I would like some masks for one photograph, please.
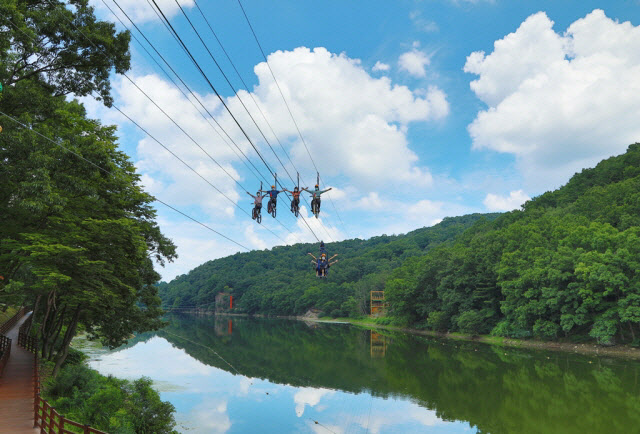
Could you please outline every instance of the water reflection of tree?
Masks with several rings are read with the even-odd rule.
[[[400,334],[386,334],[387,351],[384,358],[371,358],[371,333],[348,326],[322,325],[310,329],[303,322],[287,321],[234,319],[233,335],[218,336],[214,331],[215,319],[175,316],[167,330],[172,334],[160,332],[168,340],[202,362],[231,372],[294,386],[331,388],[356,393],[367,391],[378,397],[404,397],[435,411],[441,419],[468,421],[481,432],[502,433],[522,432],[535,433],[633,432],[640,423],[640,404],[638,380],[639,363],[620,361],[599,365],[597,360],[569,354],[532,352],[468,343],[433,340]],[[222,359],[230,363],[233,370]]]

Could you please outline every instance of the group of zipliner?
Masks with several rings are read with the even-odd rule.
[[[318,182],[312,191],[307,186],[301,189],[296,185],[292,191],[285,188],[281,190],[276,190],[276,185],[272,185],[270,190],[262,190],[262,188],[254,195],[248,192],[246,193],[254,198],[254,206],[252,214],[252,218],[261,224],[261,214],[262,202],[264,198],[269,197],[267,212],[275,218],[276,216],[277,197],[279,193],[287,192],[292,195],[290,211],[297,217],[299,216],[299,211],[300,195],[303,191],[307,191],[311,195],[312,199],[311,204],[312,212],[318,219],[321,203],[321,195],[332,189],[331,187],[324,190],[320,190]]]
[[[331,187],[324,190],[320,190],[319,185],[319,173],[318,176],[318,182],[312,191],[306,187],[301,189],[296,185],[292,191],[285,188],[281,190],[276,190],[277,178],[275,178],[274,185],[271,186],[271,190],[262,190],[262,186],[255,196],[248,192],[246,193],[254,198],[254,206],[252,214],[252,218],[261,224],[261,211],[263,199],[269,196],[268,208],[268,212],[272,217],[276,218],[277,195],[283,192],[291,193],[292,197],[291,204],[291,211],[297,218],[299,215],[300,194],[305,190],[312,196],[311,206],[313,214],[318,218],[321,204],[321,195],[332,189]],[[327,278],[330,266],[338,262],[338,260],[332,261],[338,255],[336,254],[329,258],[323,241],[321,241],[319,249],[320,251],[319,258],[310,253],[307,253],[314,259],[310,262],[315,265],[316,273],[316,277]]]
[[[318,277],[327,278],[330,266],[338,262],[338,260],[332,261],[339,254],[336,254],[329,258],[323,241],[321,241],[319,251],[320,249],[320,255],[317,259],[312,253],[307,253],[314,259],[310,262],[316,266],[316,276]]]

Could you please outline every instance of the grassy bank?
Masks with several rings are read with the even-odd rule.
[[[317,318],[297,317],[301,320],[308,321],[334,323],[349,323],[356,326],[368,329],[383,329],[397,331],[419,335],[458,340],[479,342],[510,347],[569,352],[590,355],[596,355],[640,360],[640,349],[624,345],[604,346],[593,343],[578,343],[555,341],[526,340],[500,337],[485,335],[475,336],[458,333],[442,333],[428,330],[416,329],[390,324],[388,318],[384,317],[376,319],[368,318],[355,319],[351,318],[337,318],[323,317]]]
[[[10,306],[5,310],[7,311],[2,311],[2,307],[3,309],[5,307],[0,306],[0,325],[3,324],[13,316],[19,309],[19,308],[14,306]]]

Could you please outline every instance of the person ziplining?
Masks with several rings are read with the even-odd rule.
[[[321,203],[321,195],[333,189],[331,187],[324,190],[320,190],[319,185],[319,172],[318,175],[318,182],[312,191],[307,187],[299,188],[299,173],[298,176],[297,184],[292,191],[284,187],[282,190],[277,190],[277,174],[274,174],[274,185],[272,185],[270,190],[262,190],[262,182],[257,196],[246,193],[254,198],[255,203],[252,218],[259,223],[261,222],[261,216],[260,212],[262,205],[262,199],[268,195],[269,199],[267,210],[274,218],[276,217],[277,203],[277,195],[284,192],[292,194],[291,205],[291,212],[297,217],[299,216],[300,206],[300,194],[305,191],[309,193],[312,197],[311,206],[312,212],[318,219]]]
[[[320,253],[319,258],[317,258],[311,253],[307,254],[314,259],[310,262],[316,266],[316,276],[322,278],[326,278],[328,275],[328,271],[331,266],[332,265],[338,262],[338,260],[332,261],[338,254],[336,254],[329,258],[323,241],[321,240],[319,249]]]
[[[261,190],[257,192],[255,196],[248,192],[246,193],[249,195],[253,198],[254,198],[254,207],[252,211],[252,219],[256,220],[259,223],[261,223],[261,215],[262,201],[266,196],[267,195],[262,195],[262,190]]]
[[[285,190],[277,190],[275,185],[271,185],[271,190],[264,191],[260,189],[261,192],[268,193],[270,198],[268,204],[268,213],[270,213],[275,219],[276,215],[277,199],[278,194],[283,192]]]
[[[321,195],[331,190],[333,188],[331,187],[325,190],[320,190],[318,184],[316,184],[314,190],[309,190],[308,192],[312,197],[311,208],[312,206],[312,211],[317,219],[320,211],[321,201]]]
[[[299,214],[300,195],[303,191],[307,191],[309,189],[306,187],[301,189],[300,190],[298,186],[294,186],[293,192],[285,188],[283,191],[291,193],[292,197],[291,206],[291,211],[297,218]]]

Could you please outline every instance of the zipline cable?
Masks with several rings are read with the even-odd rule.
[[[237,119],[217,90],[202,69],[190,51],[173,26],[155,0],[151,0],[162,16],[164,20],[178,39],[183,47],[187,52],[189,57],[205,80],[216,95],[247,140],[251,145],[269,171],[275,178],[275,174],[259,151],[243,127],[242,127]],[[313,230],[305,220],[307,226],[318,242],[319,239]]]
[[[149,57],[167,77],[211,127],[225,144],[229,147],[240,160],[242,160],[246,168],[259,180],[258,169],[254,166],[255,172],[247,165],[246,161],[253,164],[242,151],[235,142],[233,142],[236,147],[244,157],[244,160],[222,135],[218,130],[211,122],[201,111],[156,59],[129,28],[111,8],[105,0],[101,0],[112,14],[131,35],[134,39],[143,49]],[[191,95],[214,121],[218,127],[226,134],[224,129],[192,90],[182,79],[144,34],[115,0],[113,0],[114,3],[142,36],[156,53],[160,57]]]
[[[143,128],[129,116],[120,109],[113,103],[113,107],[146,134],[201,178],[249,217],[252,217],[245,209],[240,206],[210,182],[162,143]],[[177,123],[173,118],[169,115],[143,90],[124,72],[123,75],[167,117],[208,156],[237,184],[246,192],[249,192],[214,159],[181,127]],[[77,29],[94,48],[99,49],[88,36],[71,21],[65,17],[65,19]],[[287,244],[287,242],[266,226],[260,225],[285,244]],[[290,229],[277,219],[275,220],[297,239],[297,237]],[[9,20],[16,28],[18,27]]]
[[[164,73],[209,124],[220,137],[223,141],[236,155],[240,159],[244,158],[243,162],[253,175],[260,180],[258,174],[266,181],[266,179],[226,131],[187,84],[156,48],[154,44],[150,41],[144,33],[135,23],[123,9],[116,0],[112,0],[113,2],[140,34],[171,71],[210,117],[234,145],[243,157],[240,156],[220,133],[202,113],[182,90],[177,84],[138,39],[117,15],[107,4],[105,0],[101,0],[105,5],[124,27],[131,33],[134,38],[142,47],[149,56],[159,67]],[[255,170],[255,172],[249,168],[244,160],[250,163]],[[156,14],[158,13],[153,9]]]
[[[252,92],[247,91],[249,88],[234,63],[209,21],[198,4],[196,0],[193,1],[218,44],[224,53],[227,59],[231,65],[256,107],[278,143],[282,151],[295,171],[299,173],[299,171],[294,164],[264,113],[260,106],[254,97]],[[295,184],[292,177],[282,162],[273,149],[260,128],[241,99],[239,94],[233,87],[217,62],[205,44],[195,28],[194,29],[203,44],[231,87],[247,112],[271,149],[292,182]],[[322,227],[332,241],[335,241],[326,228],[321,224]],[[311,208],[306,196],[302,196],[306,204]],[[192,28],[194,27],[187,16]],[[301,178],[304,186],[306,182]],[[183,14],[186,15],[183,9]]]
[[[289,177],[292,183],[294,182],[292,177],[280,159],[267,138],[242,100],[242,99],[213,55],[188,16],[178,1],[176,0],[175,1],[177,5],[202,44],[217,67],[249,116],[278,161]],[[273,171],[262,156],[254,145],[254,148],[267,168],[272,174],[276,180],[275,183],[280,185],[280,188],[283,188],[282,184],[278,182]],[[225,103],[225,107],[229,113],[236,122],[252,145],[253,145],[249,137],[240,125]],[[317,236],[302,214],[301,217],[308,228],[313,234],[315,238],[319,241]],[[176,37],[182,41],[173,27],[165,17],[167,22],[175,32]],[[161,10],[155,1],[153,1],[156,6],[164,18],[164,15]],[[200,68],[195,59],[189,54],[192,60],[197,66],[200,70]],[[331,237],[328,231],[327,234]],[[284,193],[289,196],[287,192]]]
[[[270,65],[263,49],[260,43],[243,6],[241,0],[237,0],[239,5],[248,24],[265,61],[277,87],[293,122],[305,148],[310,158],[317,173],[320,173],[311,154],[305,140],[282,91],[280,86]],[[330,195],[328,196],[344,228],[344,224],[339,213],[332,200]]]
[[[111,105],[137,127],[156,142],[197,175],[248,216],[252,217],[245,209],[240,206],[209,181],[173,152],[166,146],[142,127],[118,107],[114,104]],[[170,116],[165,112],[141,89],[125,74],[122,74],[139,90],[150,100],[168,117],[180,128]],[[69,23],[73,25],[96,49],[100,49],[71,21],[65,17]],[[260,225],[285,244],[287,244],[286,241],[266,226]],[[297,238],[293,232],[278,220],[276,219],[286,230]],[[232,177],[232,179],[246,191],[239,182]],[[20,30],[11,20],[8,20],[13,26]],[[31,36],[23,32],[27,36],[34,40]],[[225,173],[230,176],[227,171],[225,169]],[[186,132],[185,133],[189,137],[190,137]]]
[[[116,176],[118,173],[113,173],[70,149],[48,137],[42,134],[21,122],[15,118],[1,111],[0,114],[8,118],[24,128],[32,132],[48,141],[72,154],[95,167],[105,173],[111,176]],[[248,251],[252,251],[250,249],[236,241],[214,229],[192,217],[181,211],[169,204],[153,196],[154,200],[160,203],[195,222],[222,237]]]

